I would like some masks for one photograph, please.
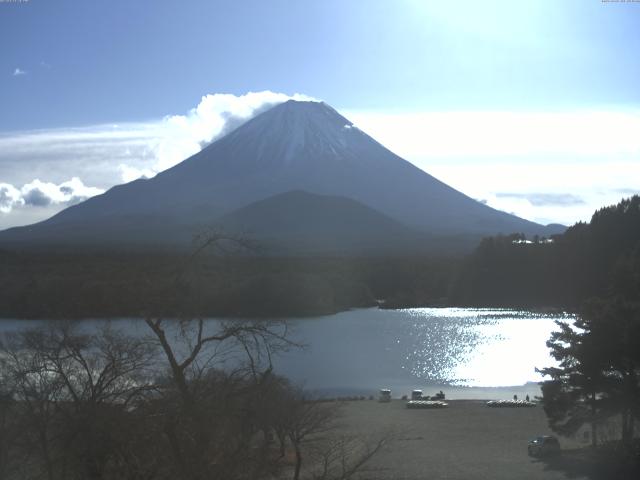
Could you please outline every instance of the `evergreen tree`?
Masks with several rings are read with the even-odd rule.
[[[589,326],[583,318],[578,318],[572,326],[567,322],[558,321],[559,331],[553,333],[551,338],[547,343],[552,355],[559,363],[558,367],[543,368],[540,373],[551,378],[542,384],[543,406],[552,430],[563,435],[573,435],[585,424],[590,424],[593,445],[597,444],[597,433],[596,426],[601,417],[602,409],[601,395],[604,380],[601,370],[601,359],[589,331]]]
[[[542,384],[543,404],[552,429],[561,434],[573,434],[585,424],[591,424],[593,445],[597,443],[597,423],[620,414],[621,419],[623,444],[629,446],[634,436],[634,425],[640,414],[640,304],[619,297],[614,299],[594,299],[586,303],[581,316],[571,325],[567,322],[557,322],[560,330],[554,333],[547,343],[553,356],[559,363],[558,367],[551,367],[540,370],[542,374],[551,378]]]

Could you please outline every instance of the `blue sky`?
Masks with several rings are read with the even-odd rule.
[[[36,180],[53,188],[78,177],[76,198],[93,194],[125,179],[122,164],[147,172],[157,160],[153,147],[138,150],[122,141],[100,145],[113,159],[97,156],[95,140],[80,140],[71,133],[105,132],[105,125],[117,125],[134,137],[137,146],[168,131],[159,127],[171,115],[187,115],[207,94],[228,93],[240,96],[252,91],[299,92],[328,102],[382,142],[426,170],[481,201],[540,222],[584,220],[595,207],[640,189],[630,172],[640,161],[638,120],[640,108],[640,3],[593,0],[469,1],[416,0],[382,1],[215,1],[115,0],[105,1],[31,0],[0,4],[0,185],[11,185],[0,191],[0,202],[32,191]],[[49,198],[38,205],[23,202],[0,210],[0,228],[40,219],[64,207],[69,197]],[[495,149],[505,138],[496,133],[514,123],[530,133],[511,149]],[[44,152],[52,133],[70,135],[72,150],[58,156]],[[573,186],[570,180],[549,184],[544,179],[569,174],[588,176]],[[573,138],[572,148],[553,137],[548,125],[556,125],[564,138]],[[475,126],[493,125],[485,135],[494,146],[479,141]],[[14,153],[15,139],[41,146]],[[608,138],[592,144],[602,130],[610,130]],[[545,148],[532,148],[537,136],[545,140]],[[590,151],[579,148],[581,136],[586,136]],[[121,155],[111,155],[113,145],[122,147]],[[609,175],[601,185],[593,185],[605,172]],[[387,129],[391,122],[407,128]],[[446,137],[458,125],[459,135]],[[449,138],[450,152],[440,139]],[[474,148],[460,151],[461,142]],[[523,178],[539,182],[530,186]]]

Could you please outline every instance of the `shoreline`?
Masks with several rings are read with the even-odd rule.
[[[359,388],[337,387],[309,389],[311,393],[319,398],[336,398],[359,397],[363,396],[367,398],[372,395],[377,400],[381,388],[388,388],[392,391],[391,396],[393,400],[401,401],[401,396],[406,395],[410,398],[412,389],[422,389],[424,396],[432,396],[441,390],[445,395],[445,400],[483,401],[494,400],[511,400],[515,394],[520,399],[524,399],[528,394],[531,400],[541,395],[540,385],[536,382],[529,382],[523,385],[490,387],[484,386],[462,386],[440,385],[435,384],[426,386],[417,384],[413,386],[408,385],[396,386],[381,386],[377,389],[369,388]]]
[[[464,400],[451,400],[446,408],[430,409],[408,409],[403,402],[395,399],[388,403],[373,401],[343,402],[340,411],[338,433],[372,439],[387,435],[393,435],[394,440],[367,464],[365,478],[372,480],[422,480],[426,478],[454,480],[566,480],[568,472],[576,480],[587,480],[585,475],[565,469],[564,465],[556,465],[541,459],[530,457],[527,451],[528,440],[536,436],[553,434],[549,428],[545,414],[541,406],[530,408],[489,408],[482,401]],[[585,445],[578,438],[560,437],[561,448],[566,452]]]
[[[367,305],[357,305],[338,309],[316,310],[302,311],[285,314],[272,313],[266,312],[260,315],[235,314],[227,312],[212,312],[205,314],[203,318],[223,318],[229,320],[246,321],[272,320],[276,319],[290,321],[302,319],[309,320],[342,314],[354,311],[365,310],[395,311],[421,309],[456,309],[529,312],[536,315],[549,316],[572,314],[576,308],[567,306],[524,306],[502,305],[470,305],[445,303],[441,304],[414,304],[386,306],[379,303],[374,303]],[[92,315],[55,315],[45,317],[38,315],[22,316],[18,314],[7,314],[0,312],[0,322],[7,321],[32,322],[45,321],[83,321],[88,320],[103,321],[144,318],[137,312],[125,313],[118,315],[96,313]],[[174,314],[170,313],[166,315],[156,312],[156,316],[164,316],[168,319],[173,318]]]

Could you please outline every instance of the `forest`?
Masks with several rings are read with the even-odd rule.
[[[579,223],[552,237],[527,239],[520,233],[485,238],[473,252],[466,256],[391,255],[381,256],[288,257],[260,255],[246,249],[200,250],[196,262],[191,254],[159,252],[90,252],[0,251],[0,316],[7,318],[102,318],[128,316],[143,317],[150,314],[169,316],[191,315],[194,311],[207,316],[244,317],[280,317],[330,314],[351,308],[379,306],[383,308],[403,308],[427,306],[458,306],[577,310],[588,298],[605,296],[618,292],[637,292],[640,274],[640,197],[635,196],[595,212],[589,223]]]
[[[204,252],[193,262],[189,256],[175,254],[89,253],[66,253],[0,252],[0,316],[7,318],[102,318],[156,314],[171,316],[189,315],[193,311],[209,316],[252,317],[298,316],[330,314],[351,308],[375,306],[384,303],[388,307],[416,306],[444,302],[458,261],[454,258],[408,257],[276,257],[229,254],[222,255]]]
[[[491,306],[495,307],[579,309],[583,302],[592,297],[603,297],[615,294],[638,295],[640,282],[640,196],[634,196],[615,205],[597,210],[589,223],[579,223],[569,228],[564,234],[554,236],[550,239],[535,238],[527,243],[523,236],[517,234],[486,238],[462,264],[451,287],[450,304],[464,306]]]
[[[541,384],[543,406],[551,429],[562,435],[574,435],[583,425],[588,425],[594,457],[604,465],[608,464],[606,478],[612,478],[611,471],[626,469],[618,478],[637,478],[640,467],[640,440],[637,435],[640,412],[640,242],[640,198],[636,196],[595,213],[590,223],[577,225],[563,236],[536,253],[545,258],[547,268],[554,267],[561,276],[550,280],[545,295],[551,295],[549,287],[557,289],[561,300],[567,301],[576,314],[572,321],[556,321],[558,328],[546,343],[557,365],[540,369],[545,379]],[[613,427],[619,433],[618,440],[606,439],[606,432]]]

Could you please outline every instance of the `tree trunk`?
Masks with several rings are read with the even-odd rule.
[[[622,443],[625,448],[630,449],[632,445],[634,437],[635,423],[635,417],[631,408],[623,410],[622,417]]]
[[[285,441],[283,437],[280,437],[279,440],[279,451],[280,455],[279,458],[283,458],[284,457],[286,452],[285,449]]]
[[[597,431],[596,420],[595,397],[595,393],[592,393],[591,398],[592,419],[591,420],[591,431],[592,447],[596,447],[597,445]]]
[[[177,436],[175,421],[173,419],[167,421],[164,426],[164,432],[170,446],[171,453],[178,470],[184,475],[184,478],[193,477],[188,467],[182,452],[181,444]]]
[[[302,456],[300,448],[300,446],[298,442],[294,442],[295,454],[296,461],[295,465],[295,469],[294,473],[293,480],[299,480],[302,462]]]
[[[46,468],[47,476],[47,480],[53,480],[54,478],[53,463],[50,455],[48,437],[46,429],[40,429],[39,434],[42,451]]]

